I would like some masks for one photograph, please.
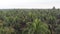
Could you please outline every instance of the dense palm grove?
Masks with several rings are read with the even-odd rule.
[[[56,9],[52,8],[54,9],[1,9],[0,12],[0,34],[60,34],[60,9]]]

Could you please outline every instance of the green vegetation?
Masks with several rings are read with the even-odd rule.
[[[0,34],[60,34],[60,9],[56,9],[55,8],[51,9],[0,9]]]

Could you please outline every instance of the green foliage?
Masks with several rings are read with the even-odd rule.
[[[2,9],[4,10],[0,10],[0,34],[51,34],[52,32],[52,31],[57,34],[58,33],[60,32],[59,29],[60,31],[60,26],[57,25],[60,25],[60,10],[56,9]]]

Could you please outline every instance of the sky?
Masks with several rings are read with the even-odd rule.
[[[21,8],[25,9],[26,8],[37,8],[41,9],[42,7],[42,9],[47,8],[52,8],[54,5],[56,8],[60,8],[60,0],[0,0],[0,9],[12,9],[17,8],[15,9],[20,8],[21,10]]]

